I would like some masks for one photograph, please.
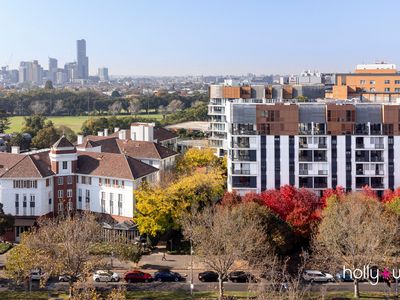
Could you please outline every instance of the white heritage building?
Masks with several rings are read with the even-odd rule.
[[[124,130],[114,132],[113,136],[107,136],[107,130],[100,136],[88,136],[83,140],[80,136],[77,147],[62,136],[51,148],[35,152],[19,153],[18,147],[13,147],[12,153],[0,153],[0,201],[3,205],[4,212],[15,216],[15,223],[14,230],[6,234],[3,238],[12,241],[19,241],[20,234],[33,225],[38,217],[47,215],[53,216],[77,210],[85,210],[98,213],[114,227],[127,228],[135,225],[131,222],[135,208],[134,191],[142,181],[153,182],[157,180],[158,171],[173,167],[178,153],[158,143],[156,137],[172,148],[176,145],[176,135],[162,128],[154,129],[154,124],[132,124],[129,137]]]

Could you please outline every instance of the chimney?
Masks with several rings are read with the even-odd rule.
[[[77,135],[77,144],[80,145],[83,143],[83,135]]]
[[[119,139],[122,140],[126,140],[126,130],[123,130],[119,131]]]
[[[104,136],[108,136],[108,128],[105,128],[104,131]]]
[[[114,129],[114,133],[118,132],[120,129],[119,127],[115,127]]]
[[[104,136],[104,135],[103,131],[98,131],[98,136]]]
[[[12,146],[11,149],[11,153],[16,154],[20,154],[20,147],[18,146]]]
[[[154,128],[155,124],[153,123],[132,123],[130,128],[131,130],[131,138],[132,140],[143,141],[153,141],[154,139]]]

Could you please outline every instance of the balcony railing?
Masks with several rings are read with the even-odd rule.
[[[250,155],[240,155],[236,156],[233,156],[232,159],[234,161],[250,161]]]
[[[236,175],[250,175],[250,170],[239,170],[235,169],[231,171],[233,172],[232,173]]]
[[[232,144],[232,148],[248,148],[250,147],[250,143],[248,142],[233,142]]]

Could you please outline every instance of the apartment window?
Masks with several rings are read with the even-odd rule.
[[[117,183],[118,181],[117,180],[113,180],[113,186],[115,189],[118,185]]]
[[[72,184],[72,176],[68,175],[70,176],[67,176],[67,184]]]
[[[370,80],[370,84],[375,84],[375,80]]]
[[[37,181],[35,180],[14,180],[13,183],[13,187],[16,188],[37,188]]]
[[[390,92],[390,88],[384,88],[385,93],[386,92]]]
[[[82,189],[78,189],[78,209],[82,209]]]
[[[58,198],[61,199],[63,198],[63,190],[58,190]]]
[[[106,178],[105,181],[106,186],[109,187],[110,185],[110,179],[108,178]]]
[[[50,178],[47,178],[46,181],[46,187],[50,186]]]
[[[99,186],[102,186],[102,180],[104,179],[100,178],[99,179]]]
[[[384,80],[384,84],[390,84],[390,80]]]
[[[27,205],[27,197],[25,193],[23,196],[23,213],[24,217],[26,215]]]
[[[122,188],[124,188],[125,184],[124,186],[124,180],[121,181]]]
[[[67,207],[68,211],[72,211],[73,210],[72,201],[71,199],[69,200],[67,206],[68,204],[68,209]]]
[[[63,204],[60,200],[58,203],[58,212],[60,215],[63,211]]]
[[[15,214],[18,215],[19,215],[19,194],[15,194]]]
[[[101,212],[104,213],[105,213],[105,192],[101,192]]]
[[[67,198],[71,198],[72,196],[72,189],[67,189]]]
[[[366,81],[364,80],[360,80],[360,84],[362,85],[366,83]]]
[[[33,216],[35,215],[35,195],[31,194],[30,197],[30,215]]]
[[[122,194],[118,194],[118,215],[122,215],[122,201],[123,203],[122,199],[123,195]]]
[[[395,80],[395,84],[400,84],[400,80]]]
[[[110,213],[109,211],[110,214],[114,214],[113,207],[114,209],[113,204],[113,195],[114,194],[110,193],[110,200],[109,204],[110,206],[110,211],[109,209]]]
[[[85,206],[86,210],[90,210],[90,190],[86,190],[86,201]]]
[[[68,162],[67,161],[63,161],[62,163],[62,167],[64,170],[68,168]]]
[[[400,93],[400,88],[395,88],[394,91],[398,93]]]
[[[63,177],[58,177],[58,185],[63,185]]]

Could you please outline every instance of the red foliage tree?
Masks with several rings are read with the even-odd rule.
[[[338,199],[342,198],[346,193],[344,188],[342,186],[338,186],[334,189],[332,189],[332,188],[324,190],[323,194],[321,198],[321,203],[323,207],[324,208],[325,208],[327,204],[327,200],[332,197],[334,197]]]
[[[382,198],[382,202],[387,203],[387,202],[391,202],[396,198],[400,198],[400,187],[397,188],[397,189],[393,191],[389,189],[384,191],[383,197]]]
[[[371,198],[378,200],[379,199],[375,191],[371,189],[371,187],[367,185],[363,187],[361,193],[365,195],[366,197]]]
[[[221,205],[226,206],[231,206],[239,204],[242,200],[241,196],[235,191],[231,192],[226,192],[223,197],[221,203]]]
[[[250,193],[246,193],[242,198],[242,201],[246,203],[247,202],[253,202],[257,203],[261,205],[263,204],[263,200],[260,194],[259,194],[252,192],[248,192]]]
[[[267,190],[261,194],[264,204],[277,214],[280,218],[292,226],[295,231],[303,235],[309,235],[313,227],[320,219],[320,214],[322,206],[321,201],[313,191],[306,189],[298,189],[289,185],[285,185],[280,188],[280,190]]]

